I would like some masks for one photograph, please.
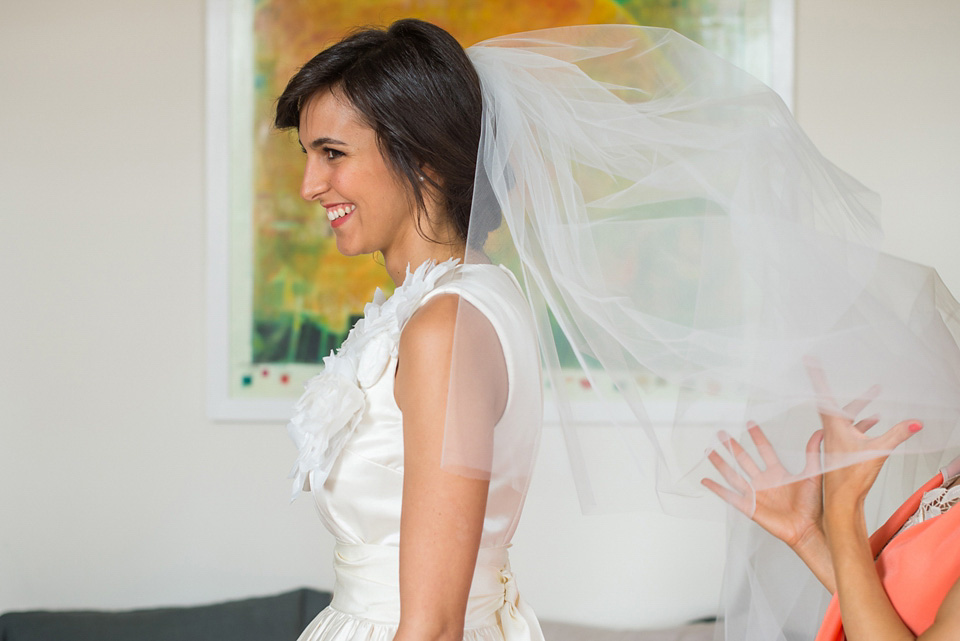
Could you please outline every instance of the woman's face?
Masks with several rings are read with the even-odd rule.
[[[326,210],[326,218],[333,229],[338,249],[342,254],[350,256],[381,251],[385,255],[418,237],[408,187],[397,178],[381,154],[374,130],[362,122],[361,118],[346,100],[326,90],[309,99],[301,110],[298,134],[306,159],[300,194],[305,200],[318,203]]]

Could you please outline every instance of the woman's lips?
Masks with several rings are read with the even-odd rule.
[[[348,203],[343,203],[326,207],[328,220],[330,221],[332,227],[336,228],[345,223],[346,220],[352,212],[356,209],[356,205]]]
[[[342,216],[331,221],[331,228],[337,228],[345,223],[349,218],[351,214],[346,214]]]

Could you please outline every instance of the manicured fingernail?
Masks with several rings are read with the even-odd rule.
[[[911,423],[908,427],[908,428],[911,433],[915,433],[920,431],[923,427],[922,423],[918,423],[914,422],[916,423]]]

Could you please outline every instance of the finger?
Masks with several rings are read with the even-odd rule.
[[[723,500],[751,518],[754,508],[753,501],[744,496],[733,491],[708,478],[701,479],[701,484]]]
[[[917,420],[907,420],[899,423],[892,427],[882,435],[876,438],[871,440],[871,446],[876,449],[886,451],[892,451],[902,443],[921,430],[923,426],[921,422]]]
[[[750,491],[750,486],[720,455],[716,450],[711,450],[708,454],[708,458],[713,465],[728,483],[736,490],[745,494]]]
[[[816,476],[822,473],[821,456],[821,446],[823,439],[823,429],[814,432],[811,436],[806,446],[806,463],[803,472],[803,476],[808,477]]]
[[[718,434],[723,444],[733,455],[739,465],[748,476],[752,478],[761,473],[761,471],[747,451],[734,439],[726,432],[721,430]]]
[[[833,396],[826,379],[826,375],[818,358],[811,356],[805,356],[804,362],[815,393],[817,397],[818,405],[821,416],[826,412],[832,415],[836,414],[838,409],[838,405]]]
[[[854,427],[862,433],[864,433],[873,427],[878,423],[880,418],[879,415],[874,415],[856,423]]]
[[[873,385],[860,396],[843,407],[845,414],[853,419],[874,400],[877,398],[881,390],[880,385]]]
[[[749,421],[748,426],[748,432],[757,448],[758,453],[768,469],[774,467],[780,467],[781,463],[775,450],[758,424]]]

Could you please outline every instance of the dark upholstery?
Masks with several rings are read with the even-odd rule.
[[[294,641],[306,626],[330,601],[331,594],[310,589],[301,589],[275,596],[261,597],[210,605],[113,612],[99,611],[40,611],[12,612],[0,615],[0,641]]]

